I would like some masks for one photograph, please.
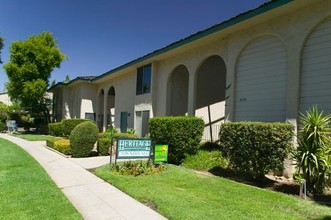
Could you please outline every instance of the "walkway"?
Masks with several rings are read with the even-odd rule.
[[[4,138],[20,146],[38,161],[57,185],[82,215],[86,219],[94,219],[92,220],[103,219],[115,220],[124,219],[129,220],[133,219],[138,220],[164,220],[165,218],[156,212],[140,203],[111,185],[87,171],[83,166],[90,168],[92,168],[95,161],[95,167],[107,162],[106,158],[95,158],[94,162],[90,159],[77,159],[65,158],[57,153],[45,148],[45,142],[43,141],[32,142],[11,136],[7,134],[0,134],[0,138]]]

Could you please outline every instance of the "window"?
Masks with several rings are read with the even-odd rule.
[[[137,80],[136,91],[136,95],[138,95],[150,93],[151,89],[151,64],[144,66],[137,69]]]
[[[96,121],[96,114],[94,113],[85,113],[85,119],[88,119],[94,122]]]

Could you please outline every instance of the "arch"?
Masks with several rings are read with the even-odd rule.
[[[167,98],[167,115],[178,116],[187,114],[188,110],[188,97],[189,77],[189,73],[187,68],[183,65],[179,65],[174,69],[170,75],[167,86],[168,87]]]
[[[285,121],[286,117],[287,81],[288,75],[288,58],[287,51],[281,39],[274,35],[262,35],[252,40],[247,44],[239,55],[236,67],[235,100],[235,121],[241,121],[245,120],[254,121],[265,121],[269,122],[276,121]]]
[[[331,94],[331,78],[330,74],[331,68],[331,17],[327,17],[319,22],[308,35],[302,49],[301,60],[301,74],[300,85],[299,112],[305,113],[310,108],[315,105],[321,110],[324,110],[324,113],[329,114],[331,113],[331,104],[330,100]]]
[[[99,105],[98,103],[99,108],[98,109],[97,124],[100,131],[104,130],[103,129],[104,113],[103,114],[104,104],[104,96],[105,94],[104,89],[101,89],[98,95],[98,101]]]
[[[109,89],[107,94],[108,94],[107,111],[107,127],[114,128],[115,126],[115,94],[115,90],[114,86],[111,86]]]
[[[72,89],[71,94],[72,94],[71,97],[73,97],[71,101],[71,109],[70,118],[80,118],[80,87],[76,87]]]
[[[196,81],[195,111],[195,115],[204,119],[206,125],[204,135],[204,139],[211,141],[215,141],[218,136],[218,128],[220,124],[224,119],[225,109],[226,78],[226,65],[224,61],[220,56],[216,55],[212,55],[203,61],[196,73]]]

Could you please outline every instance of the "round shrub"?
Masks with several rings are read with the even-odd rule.
[[[83,119],[75,118],[73,119],[64,119],[61,121],[63,134],[65,137],[69,136],[74,128],[78,125],[86,121],[91,121],[87,119]]]
[[[72,131],[70,135],[71,151],[73,157],[85,157],[89,156],[92,150],[95,143],[98,139],[98,129],[96,125],[92,122],[90,121],[86,121],[76,126]]]

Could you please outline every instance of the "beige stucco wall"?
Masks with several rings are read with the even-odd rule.
[[[327,1],[322,1],[287,14],[276,17],[270,20],[264,20],[259,23],[221,38],[211,40],[206,42],[201,46],[182,53],[179,53],[165,60],[158,60],[155,75],[155,86],[158,92],[154,95],[157,102],[153,103],[155,115],[165,115],[167,111],[167,102],[166,98],[167,90],[167,83],[172,72],[178,65],[184,65],[188,70],[190,75],[189,84],[189,90],[188,113],[193,115],[195,103],[195,81],[196,73],[200,64],[208,57],[214,55],[218,55],[225,61],[227,70],[227,86],[231,86],[226,95],[228,97],[225,112],[227,120],[234,120],[235,86],[236,66],[241,52],[251,41],[261,36],[269,35],[270,36],[276,36],[284,45],[288,54],[288,80],[286,110],[286,120],[296,125],[296,121],[298,110],[299,85],[300,79],[301,51],[306,38],[312,29],[321,21],[325,18],[331,15],[331,2]],[[207,113],[202,111],[201,116]]]
[[[150,111],[150,117],[167,115],[169,100],[167,100],[169,78],[177,66],[184,65],[189,74],[188,101],[187,114],[200,116],[204,118],[207,124],[208,113],[206,108],[196,110],[196,78],[200,66],[210,56],[217,55],[224,60],[226,67],[226,101],[210,105],[212,111],[211,119],[214,113],[223,114],[227,121],[235,120],[236,86],[236,79],[238,59],[249,43],[262,36],[269,36],[276,37],[284,46],[287,57],[287,79],[285,115],[285,120],[297,126],[300,90],[300,78],[302,49],[308,36],[315,27],[326,18],[331,16],[331,1],[313,0],[298,0],[286,4],[275,9],[219,31],[161,54],[153,56],[145,60],[98,79],[89,86],[81,84],[63,88],[63,103],[62,110],[64,118],[84,117],[85,113],[93,111],[98,114],[107,114],[108,91],[112,85],[115,89],[115,127],[120,129],[120,122],[121,112],[129,112],[128,128],[136,128],[136,111]],[[152,85],[151,94],[136,95],[136,80],[137,68],[152,62]],[[103,88],[105,96],[100,100],[99,95]],[[292,169],[287,169],[290,175]],[[205,133],[209,132],[207,127]],[[216,131],[213,136],[217,135]]]
[[[90,83],[85,83],[80,86],[81,88],[79,95],[77,98],[80,102],[80,118],[85,118],[85,113],[95,113],[96,109],[96,104],[97,106],[96,99],[97,90],[96,85],[94,85]]]
[[[299,86],[300,80],[301,51],[306,38],[311,30],[324,18],[330,15],[331,5],[329,1],[324,1],[315,5],[300,9],[285,16],[281,16],[269,21],[265,21],[260,24],[230,35],[227,39],[228,44],[228,61],[227,65],[228,71],[227,80],[227,84],[235,85],[236,66],[238,57],[245,46],[253,39],[263,35],[273,35],[278,37],[283,43],[288,53],[288,80],[287,97],[286,120],[296,125],[296,121],[298,109]],[[226,95],[230,97],[227,102],[226,114],[229,120],[234,120],[235,86],[232,86]]]
[[[224,112],[226,120],[234,121],[235,103],[236,95],[235,91],[236,85],[236,70],[239,56],[246,46],[255,39],[261,36],[274,36],[282,42],[288,55],[288,78],[286,104],[286,120],[296,125],[299,101],[300,68],[301,62],[301,53],[305,40],[313,28],[326,17],[331,15],[331,1],[309,1],[305,0],[291,2],[272,11],[242,23],[175,49],[167,53],[149,59],[141,63],[133,65],[128,68],[112,74],[94,82],[96,90],[89,90],[88,98],[79,97],[80,92],[78,88],[71,88],[69,92],[64,90],[63,98],[68,107],[64,106],[65,117],[82,117],[86,112],[93,111],[107,112],[107,104],[102,105],[104,110],[100,110],[100,103],[98,96],[102,88],[105,92],[104,103],[107,102],[107,92],[112,85],[115,89],[115,126],[120,127],[120,112],[125,111],[130,113],[128,120],[128,127],[134,129],[135,111],[150,110],[150,117],[167,115],[167,99],[169,78],[173,70],[180,65],[184,65],[189,72],[188,105],[188,114],[192,115],[196,114],[205,118],[207,113],[203,108],[195,112],[196,84],[196,75],[201,64],[210,56],[217,55],[223,59],[226,65],[226,86],[230,88],[226,90],[226,103],[219,103],[213,107],[215,111]],[[135,96],[136,82],[136,68],[152,62],[153,73],[152,78],[152,90],[151,94]],[[82,98],[82,103],[76,103],[74,97]],[[79,109],[74,106],[79,104]],[[296,8],[308,4],[302,8]]]
[[[126,72],[120,76],[116,77],[110,77],[110,79],[104,80],[98,87],[98,92],[95,94],[99,94],[102,89],[105,91],[104,103],[102,113],[105,112],[107,113],[111,111],[106,108],[108,102],[107,98],[108,92],[111,87],[114,87],[115,91],[115,127],[120,129],[120,120],[121,112],[129,112],[128,121],[128,128],[134,128],[134,113],[135,105],[134,105],[136,97],[135,92],[136,94],[136,74],[135,70],[131,70]],[[100,109],[101,104],[100,101],[97,105],[97,109]]]

